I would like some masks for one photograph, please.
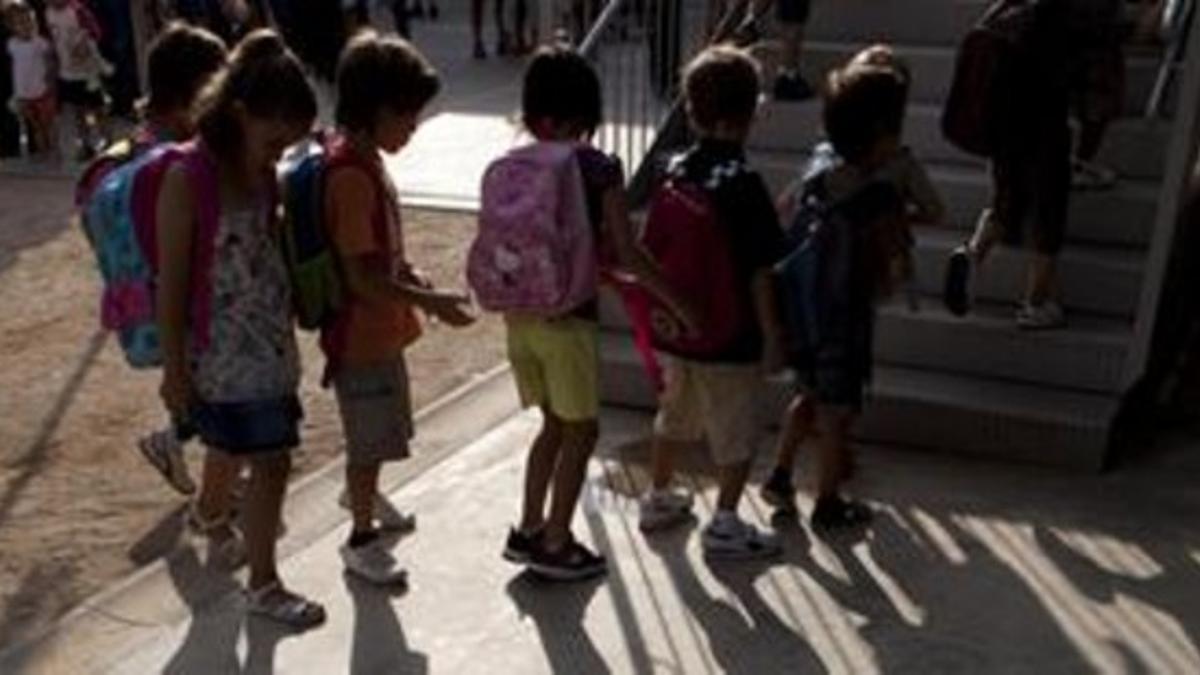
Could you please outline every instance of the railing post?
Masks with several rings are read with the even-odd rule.
[[[1148,364],[1173,246],[1176,240],[1181,209],[1197,155],[1197,145],[1200,141],[1200,31],[1193,26],[1187,33],[1187,44],[1183,52],[1180,91],[1169,141],[1165,170],[1161,186],[1154,230],[1144,270],[1141,295],[1135,320],[1133,339],[1126,361],[1124,384],[1127,391],[1144,376]],[[1193,12],[1192,21],[1196,20],[1197,12]]]

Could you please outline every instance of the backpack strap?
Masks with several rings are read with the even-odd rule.
[[[211,340],[212,304],[213,284],[212,275],[216,254],[216,239],[220,218],[220,202],[218,169],[216,159],[201,141],[193,141],[183,145],[179,158],[190,180],[193,189],[196,211],[195,229],[193,233],[192,258],[190,271],[191,307],[191,328],[193,344],[201,351],[207,349]]]

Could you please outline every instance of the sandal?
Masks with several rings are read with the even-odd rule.
[[[304,630],[315,627],[325,622],[326,614],[323,606],[285,589],[279,581],[274,581],[256,590],[246,589],[247,611],[251,614],[262,616],[279,622],[293,629]]]
[[[247,554],[243,538],[237,529],[233,527],[230,514],[206,520],[198,511],[193,501],[186,516],[187,527],[195,534],[206,538],[209,543],[210,558],[216,558],[222,565],[235,570],[246,564]]]

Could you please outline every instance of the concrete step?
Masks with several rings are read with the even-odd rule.
[[[1064,247],[1059,259],[1059,281],[1062,301],[1068,312],[1075,311],[1125,319],[1132,317],[1140,298],[1141,282],[1145,255],[1141,252],[1131,249],[1076,245]],[[1023,251],[1001,247],[996,248],[976,278],[974,292],[978,300],[1011,303],[1020,298],[1024,290],[1028,257]],[[961,232],[943,228],[915,228],[917,242],[914,252],[916,271],[916,283],[921,293],[940,297],[943,291],[945,265],[949,255],[963,240]]]
[[[1166,121],[1127,118],[1116,122],[1111,126],[1098,160],[1114,167],[1122,176],[1141,179],[1158,179],[1162,176],[1169,125]],[[823,139],[820,103],[815,101],[799,103],[769,102],[763,105],[748,144],[749,149],[804,152]],[[943,138],[940,127],[941,105],[915,104],[908,107],[905,128],[905,141],[923,161],[983,167],[984,162],[957,149]]]
[[[1034,384],[1041,383],[1067,388],[1098,392],[1117,392],[1121,386],[1122,371],[1131,334],[1129,322],[1084,314],[1073,315],[1067,328],[1061,330],[1034,332],[1020,330],[1015,324],[1013,311],[1010,306],[996,303],[980,303],[966,317],[955,317],[945,310],[939,297],[921,297],[919,311],[914,312],[898,299],[880,307],[875,354],[879,362],[900,366]],[[620,300],[611,290],[601,294],[601,324],[603,329],[616,332],[628,330],[630,321]]]
[[[885,42],[893,44],[930,45],[944,45],[957,44],[962,35],[978,20],[986,6],[984,0],[838,0],[838,2],[815,3],[805,34],[812,40],[852,42]]]
[[[1142,247],[1148,244],[1159,197],[1159,185],[1147,180],[1123,179],[1110,191],[1073,192],[1070,198],[1068,241]],[[989,175],[985,167],[948,164],[930,164],[927,169],[942,195],[948,211],[946,224],[967,233],[974,229],[980,210],[990,202],[992,189]],[[773,194],[778,194],[797,178],[805,162],[806,155],[793,152],[756,150],[750,153],[751,163],[763,176]]]
[[[954,317],[943,306],[939,297],[921,297],[920,310],[914,313],[900,303],[890,303],[880,308],[876,337],[876,358],[882,363],[911,368],[1091,391],[1113,393],[1119,391],[1127,349],[1131,339],[1131,327],[1128,322],[1087,315],[1073,315],[1066,329],[1035,332],[1021,330],[1016,326],[1012,309],[1007,305],[980,302],[967,317]]]
[[[913,78],[910,98],[913,103],[936,104],[946,100],[952,80],[956,55],[956,47],[949,43],[938,46],[898,45],[898,52],[908,62]],[[1126,59],[1127,73],[1125,92],[1125,113],[1130,116],[1142,116],[1160,65],[1160,60],[1154,56],[1130,54]],[[807,41],[805,45],[803,69],[811,82],[820,83],[831,69],[844,63],[867,44],[861,41],[839,42]],[[1174,103],[1174,91],[1168,94],[1166,110],[1170,110]]]
[[[854,432],[860,439],[997,459],[1021,461],[1096,471],[1103,467],[1111,426],[1120,402],[1113,396],[891,366],[878,365],[869,399]],[[617,332],[602,335],[602,400],[607,404],[647,409],[655,407],[654,394],[628,336]],[[791,384],[784,378],[771,379],[762,390],[766,418],[777,422],[791,394]]]

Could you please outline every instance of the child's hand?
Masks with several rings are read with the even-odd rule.
[[[477,318],[469,311],[470,303],[470,297],[449,293],[436,293],[431,295],[424,306],[425,311],[435,318],[453,327],[463,327],[473,324]]]

